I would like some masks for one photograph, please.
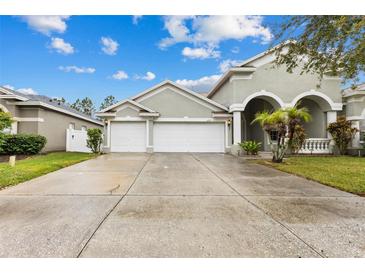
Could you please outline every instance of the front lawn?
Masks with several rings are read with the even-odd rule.
[[[299,157],[293,157],[286,159],[284,163],[280,164],[262,160],[256,161],[258,163],[270,166],[282,171],[302,176],[336,188],[356,194],[365,195],[365,158],[363,157],[337,156],[329,157],[297,156]]]
[[[56,152],[43,155],[33,156],[29,158],[22,160],[17,161],[15,167],[10,167],[8,163],[0,163],[0,189],[2,188],[20,183],[48,173],[77,163],[96,157],[97,155],[93,154],[74,152]]]

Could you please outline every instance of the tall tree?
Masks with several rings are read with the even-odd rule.
[[[86,97],[82,99],[83,100],[77,99],[71,106],[72,108],[85,114],[92,116],[95,111],[95,109],[94,105],[92,101],[89,97]]]
[[[107,96],[101,104],[100,106],[100,110],[104,109],[116,103],[116,100],[114,96],[110,95],[108,96]]]
[[[285,64],[288,72],[292,72],[294,68],[300,67],[303,73],[307,72],[318,73],[321,79],[325,74],[338,75],[345,81],[356,83],[360,74],[364,73],[365,69],[365,16],[360,15],[356,16],[290,16],[285,18],[283,23],[275,30],[275,43],[281,44],[274,49],[277,55],[276,64],[280,65]],[[290,43],[282,43],[287,40],[294,41]],[[287,46],[287,51],[281,50]]]

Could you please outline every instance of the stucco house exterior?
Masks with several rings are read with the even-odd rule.
[[[136,95],[128,100],[124,100],[95,114],[105,121],[105,152],[137,151],[142,152],[224,152],[237,153],[239,149],[239,143],[245,140],[254,140],[262,142],[264,150],[269,150],[268,138],[258,124],[250,124],[258,110],[272,110],[282,107],[293,106],[300,102],[300,105],[308,108],[313,118],[305,127],[308,139],[302,149],[302,153],[331,153],[331,136],[326,132],[326,128],[329,123],[336,121],[337,115],[344,114],[354,121],[354,125],[364,130],[365,108],[365,93],[360,91],[352,92],[346,91],[342,93],[340,85],[341,81],[338,77],[326,76],[321,80],[314,74],[300,74],[300,68],[289,74],[284,67],[274,67],[273,63],[275,56],[270,52],[264,52],[249,59],[225,73],[206,96],[192,91],[173,82],[167,80]],[[352,145],[359,146],[358,136]]]
[[[103,128],[103,122],[92,118],[48,97],[39,95],[26,95],[4,87],[0,87],[0,111],[12,113],[14,122],[10,130],[11,133],[31,133],[43,135],[47,138],[47,143],[42,152],[55,151],[66,151],[66,129],[71,128],[80,130],[90,128]]]

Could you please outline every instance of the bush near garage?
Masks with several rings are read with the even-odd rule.
[[[2,138],[2,144],[0,150],[0,154],[15,155],[31,155],[38,154],[44,147],[47,141],[47,140],[44,136],[33,134],[5,134]]]
[[[101,129],[97,128],[91,128],[87,130],[87,137],[88,135],[87,142],[87,147],[91,149],[93,153],[100,153],[101,151],[101,147],[103,140],[103,134]]]

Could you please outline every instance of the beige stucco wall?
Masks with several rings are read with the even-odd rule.
[[[152,96],[140,101],[140,103],[149,108],[160,113],[160,118],[181,118],[185,117],[194,118],[212,118],[212,109],[202,105],[186,97],[175,92],[168,88],[166,89]]]
[[[127,107],[118,111],[116,111],[116,116],[119,117],[139,117],[139,111],[135,111],[137,110],[130,108],[132,107]]]
[[[361,116],[365,110],[365,94],[363,95],[357,95],[351,96],[346,98],[346,116],[350,117],[353,116]]]
[[[51,110],[43,109],[39,109],[39,118],[43,118],[45,122],[38,122],[38,134],[45,136],[47,139],[47,143],[43,151],[56,151],[61,150],[61,151],[66,149],[66,129],[69,128],[70,123],[75,123],[75,129],[80,130],[82,126],[86,126],[88,128],[93,128],[98,127],[102,129],[103,127],[87,121],[71,116],[63,114]],[[22,122],[25,123],[30,123],[28,122]]]
[[[231,77],[236,78],[229,84],[224,85],[210,98],[226,106],[228,106],[234,103],[242,103],[246,97],[256,92],[263,90],[273,93],[281,98],[284,103],[290,103],[297,95],[311,90],[315,90],[323,93],[327,95],[336,103],[342,103],[340,84],[340,80],[335,78],[328,79],[324,78],[321,83],[316,75],[312,74],[306,74],[300,75],[300,69],[295,69],[294,73],[288,73],[284,66],[275,69],[271,63],[270,63],[257,68],[255,72],[252,75],[252,79],[238,79],[244,76],[247,78],[248,73],[236,73]]]

